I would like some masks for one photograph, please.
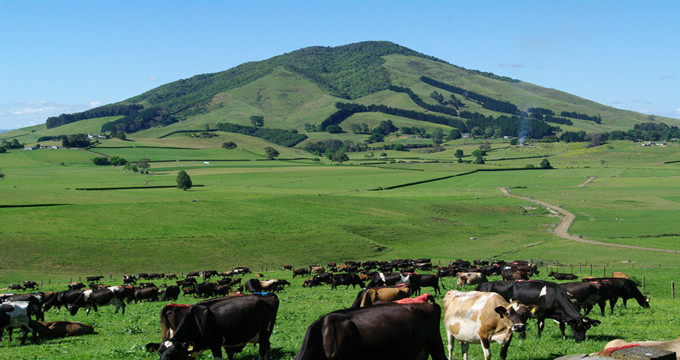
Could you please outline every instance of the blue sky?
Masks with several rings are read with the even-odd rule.
[[[387,40],[464,67],[512,77],[541,86],[560,90],[610,106],[680,119],[680,1],[578,1],[364,1],[26,1],[0,0],[0,129],[11,129],[42,123],[50,116],[85,110],[95,106],[123,100],[169,82],[199,74],[225,70],[245,62],[261,60],[309,46],[334,46],[369,40]]]

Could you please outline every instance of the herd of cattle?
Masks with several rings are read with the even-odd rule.
[[[642,307],[649,308],[648,300],[638,289],[635,282],[620,273],[610,278],[585,278],[578,282],[560,283],[529,279],[540,272],[536,265],[525,261],[505,262],[467,261],[457,260],[444,267],[434,267],[429,259],[400,259],[389,262],[368,261],[364,262],[328,263],[326,268],[318,265],[295,269],[289,265],[283,265],[296,276],[309,275],[302,286],[306,288],[329,285],[334,289],[342,285],[362,288],[348,308],[325,314],[309,326],[296,359],[426,359],[428,355],[435,360],[446,359],[440,332],[442,314],[448,342],[448,358],[452,359],[453,342],[459,341],[465,360],[469,344],[481,344],[486,360],[490,358],[490,341],[501,343],[500,358],[505,359],[514,332],[524,338],[527,320],[531,317],[537,319],[539,339],[546,319],[558,321],[562,337],[566,339],[565,328],[568,323],[576,343],[583,341],[590,327],[600,325],[600,321],[587,317],[592,308],[598,304],[602,316],[609,301],[611,314],[619,298],[625,302],[633,297]],[[221,274],[214,270],[193,272],[181,280],[174,274],[141,274],[123,276],[123,285],[101,285],[102,276],[87,277],[89,289],[81,282],[69,284],[69,290],[0,295],[0,341],[5,329],[18,328],[23,331],[22,345],[31,331],[34,339],[79,335],[93,333],[92,326],[70,321],[44,322],[44,313],[52,308],[66,307],[72,316],[85,307],[86,314],[102,305],[115,305],[114,313],[125,312],[126,303],[142,301],[176,301],[181,294],[205,299],[193,305],[169,303],[161,311],[161,342],[148,344],[147,349],[158,352],[162,360],[189,359],[209,349],[215,358],[222,358],[222,347],[230,360],[249,343],[258,343],[260,359],[269,358],[270,341],[279,306],[278,292],[292,284],[284,279],[261,280],[261,274],[242,282],[239,276],[251,273],[247,267],[239,267]],[[443,312],[431,294],[421,294],[422,288],[430,287],[439,295],[442,277],[457,277],[456,290],[448,290],[443,299]],[[559,280],[577,280],[575,275],[550,272],[549,276]],[[35,289],[35,282],[24,282],[23,286],[16,284],[10,288]],[[176,284],[156,286],[151,280],[174,280]],[[491,275],[501,275],[502,281],[488,281]],[[463,291],[467,285],[477,286],[474,291]],[[415,271],[435,270],[434,274],[422,274]],[[222,277],[215,282],[209,281],[213,277]]]

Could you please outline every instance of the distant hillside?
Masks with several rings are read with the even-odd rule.
[[[6,136],[21,136],[21,141],[82,132],[102,132],[146,138],[159,138],[174,132],[199,131],[207,129],[241,129],[245,126],[260,126],[276,132],[289,131],[289,136],[308,140],[301,145],[331,137],[358,142],[381,142],[383,137],[373,135],[382,122],[389,120],[398,126],[428,135],[438,127],[446,134],[469,132],[481,137],[518,136],[543,137],[557,137],[566,132],[597,133],[628,130],[641,123],[654,122],[677,126],[680,120],[655,117],[602,105],[558,90],[544,88],[515,79],[463,68],[390,42],[370,41],[335,47],[309,47],[261,61],[246,63],[222,72],[198,75],[167,84],[121,102],[106,105],[80,113],[65,114],[47,119],[46,124],[11,132]],[[259,119],[259,124],[253,123],[253,118]]]

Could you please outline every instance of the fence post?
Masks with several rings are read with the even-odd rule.
[[[591,263],[590,265],[590,276],[594,275],[593,274],[593,267]]]
[[[579,263],[579,272],[581,275],[582,272],[581,263]]]
[[[603,277],[607,277],[606,274],[606,264],[603,268]]]
[[[643,276],[642,279],[642,293],[646,292],[645,291],[645,276]]]
[[[675,290],[674,281],[672,281],[671,284],[671,289],[672,299],[675,299]]]
[[[570,273],[574,274],[573,273],[573,265],[570,264]]]

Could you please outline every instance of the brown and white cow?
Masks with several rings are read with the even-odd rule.
[[[525,332],[525,321],[531,316],[531,309],[515,301],[509,303],[501,296],[495,293],[474,291],[468,292],[462,292],[451,290],[444,297],[444,324],[447,332],[449,359],[452,358],[454,339],[460,341],[463,355],[463,359],[467,359],[467,353],[470,343],[481,343],[485,360],[489,360],[491,356],[490,351],[490,342],[494,341],[501,344],[500,357],[505,360],[511,340],[513,332]]]
[[[408,286],[404,285],[400,285],[396,286],[387,286],[365,289],[359,292],[351,308],[359,308],[369,306],[378,302],[390,302],[401,299],[408,298],[411,292]]]
[[[477,285],[488,281],[487,277],[483,273],[475,272],[462,272],[458,273],[457,280],[457,288],[465,289],[465,285]]]

